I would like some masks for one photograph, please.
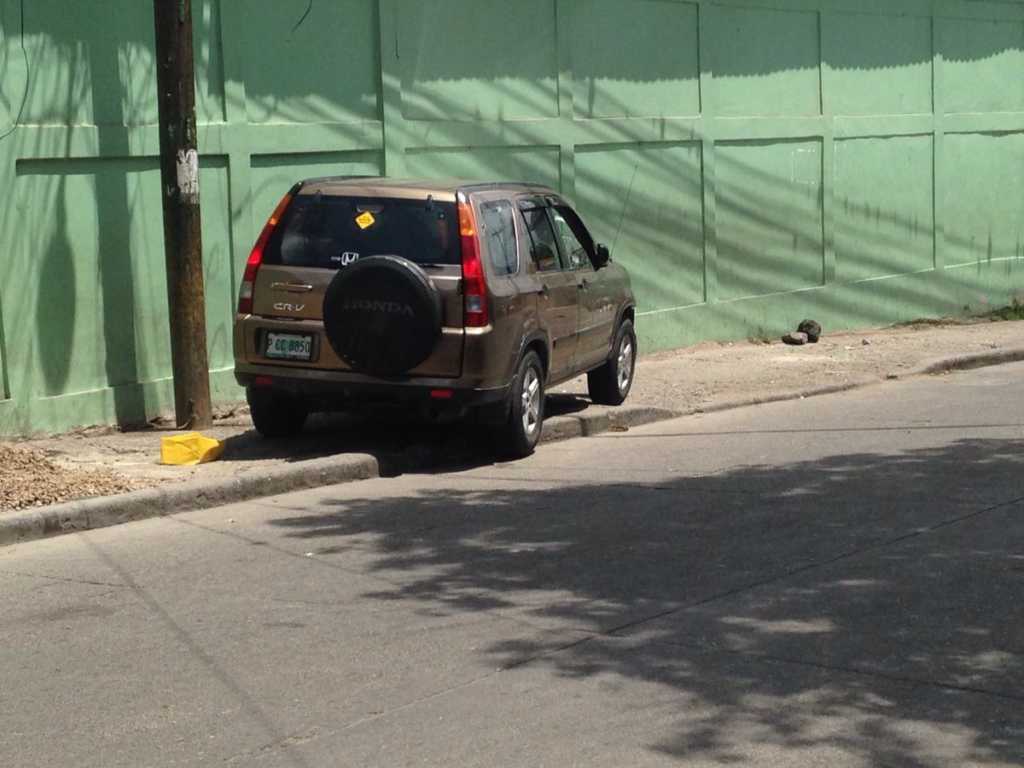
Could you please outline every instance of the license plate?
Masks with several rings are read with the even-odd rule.
[[[309,335],[303,335],[279,333],[267,333],[265,356],[268,358],[307,361],[311,360],[313,337]]]

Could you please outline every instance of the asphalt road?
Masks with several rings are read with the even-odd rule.
[[[900,382],[848,394],[689,418],[618,434],[545,446],[529,461],[437,474],[376,480],[0,549],[0,762],[4,766],[724,766],[1021,766],[1024,758],[1024,364],[943,377]]]

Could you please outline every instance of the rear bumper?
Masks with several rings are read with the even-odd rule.
[[[467,407],[499,403],[507,399],[510,386],[490,387],[474,387],[461,380],[418,377],[414,378],[382,379],[359,374],[271,365],[236,363],[235,378],[241,386],[277,390],[314,400],[340,405],[347,403],[444,404],[461,407]]]

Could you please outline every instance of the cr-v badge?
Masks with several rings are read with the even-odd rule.
[[[299,313],[305,308],[306,304],[297,304],[283,303],[279,302],[274,304],[274,309],[279,311]]]

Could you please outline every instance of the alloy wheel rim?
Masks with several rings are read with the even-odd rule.
[[[629,386],[632,377],[634,353],[633,345],[631,340],[628,336],[623,339],[620,348],[618,358],[618,386],[620,394],[624,394]]]
[[[541,415],[541,388],[539,376],[535,368],[529,367],[525,373],[521,397],[522,401],[522,418],[524,431],[527,435],[532,437],[539,427]]]

